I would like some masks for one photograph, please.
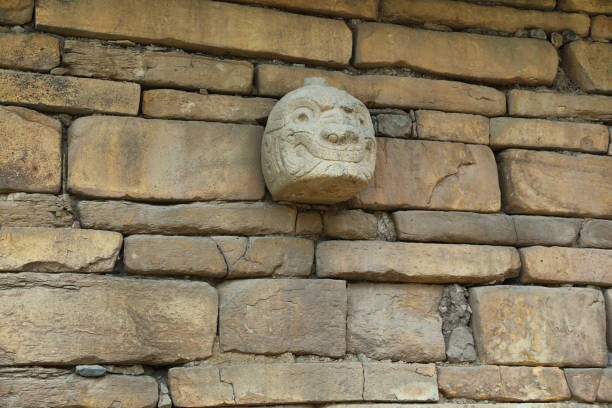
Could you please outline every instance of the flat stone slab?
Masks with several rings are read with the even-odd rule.
[[[595,120],[612,121],[612,97],[600,95],[577,95],[554,92],[539,92],[513,89],[508,92],[508,114],[512,116],[543,118],[551,117],[564,118],[580,118],[590,120]]]
[[[579,245],[583,247],[591,247],[612,249],[612,220],[599,220],[594,219],[590,220],[586,220],[582,226],[579,241]]]
[[[489,144],[489,119],[483,116],[479,115],[443,112],[431,110],[415,110],[416,124],[416,137],[420,139],[482,144]]]
[[[73,211],[67,195],[58,196],[49,194],[12,193],[0,198],[0,225],[4,227],[71,227],[73,222]]]
[[[52,69],[60,64],[60,58],[59,39],[48,35],[36,33],[21,34],[17,33],[4,33],[0,35],[0,49],[4,50],[0,58],[0,68],[37,71],[42,72]]]
[[[363,364],[364,382],[364,390],[363,399],[367,401],[390,401],[406,402],[415,401],[438,401],[439,397],[438,392],[438,384],[435,364],[418,364],[384,363],[370,362]]]

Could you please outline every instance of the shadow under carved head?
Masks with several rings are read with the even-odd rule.
[[[267,186],[276,200],[330,204],[347,200],[367,186],[373,178],[376,155],[376,143],[373,126],[369,113],[364,104],[346,92],[327,85],[321,78],[307,78],[304,86],[285,95],[274,107],[269,115],[262,142],[262,169]]]

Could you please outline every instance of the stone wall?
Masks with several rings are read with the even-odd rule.
[[[612,401],[612,145],[612,3],[608,0],[225,0],[4,0],[0,6],[0,407],[41,407],[132,408],[278,405],[383,408],[385,403],[423,402],[415,407],[465,408],[497,403],[497,408],[556,408]],[[260,164],[260,143],[267,115],[278,98],[301,85],[305,77],[321,77],[367,104],[379,138],[374,182],[350,201],[330,206],[274,202],[265,187]]]

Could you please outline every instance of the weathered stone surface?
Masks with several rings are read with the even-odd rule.
[[[218,95],[209,95],[166,89],[157,89],[143,92],[143,102],[142,111],[144,116],[156,118],[197,120],[240,123],[255,123],[264,121],[277,100],[269,98],[247,98],[238,96]]]
[[[314,244],[312,240],[302,238],[284,237],[212,237],[222,252],[228,267],[227,278],[274,276],[297,277],[308,277],[311,272],[314,255]]]
[[[349,203],[354,207],[369,209],[380,209],[413,208],[447,210],[458,210],[484,212],[497,212],[500,207],[500,196],[495,159],[490,149],[486,146],[442,142],[379,138],[375,171],[373,182]],[[396,170],[402,168],[401,173]]]
[[[20,191],[58,193],[60,189],[61,179],[61,150],[62,128],[60,122],[45,115],[29,109],[9,106],[5,107],[0,107],[0,170],[0,192]]]
[[[358,210],[346,210],[337,213],[327,212],[324,213],[324,234],[330,237],[344,239],[374,239],[377,235],[377,219],[375,215]]]
[[[438,385],[437,381],[436,368],[434,364],[369,363],[363,363],[364,383],[364,390],[363,399],[367,401],[438,401]]]
[[[6,34],[0,34],[0,49],[4,50],[0,56],[0,68],[4,68],[39,71],[47,71],[60,64],[59,40],[54,37],[42,34]]]
[[[320,234],[323,230],[323,224],[321,216],[319,213],[309,212],[301,212],[297,215],[296,226],[296,234],[301,235],[313,235]]]
[[[605,342],[605,320],[603,296],[599,290],[584,288],[551,288],[532,286],[492,286],[470,288],[470,302],[473,313],[472,322],[480,360],[484,363],[506,365],[550,365],[584,367],[595,366],[605,366],[607,362],[607,352]]]
[[[598,15],[591,18],[591,37],[598,40],[612,40],[612,17],[602,15]]]
[[[566,11],[574,11],[578,12],[582,11],[586,12],[590,14],[612,14],[612,4],[606,1],[596,0],[558,0],[558,9]]]
[[[231,0],[242,3],[253,3],[301,12],[305,12],[350,18],[361,18],[369,20],[376,20],[379,0],[342,0],[330,2],[326,0]]]
[[[603,286],[612,286],[612,251],[603,249],[547,247],[536,246],[520,249],[522,265],[521,281],[528,283],[542,283],[549,284],[554,283],[587,284]]]
[[[446,342],[446,354],[448,362],[467,362],[476,361],[477,356],[475,346],[475,342],[471,330],[465,326],[458,326],[452,330],[452,331]]]
[[[362,399],[363,389],[362,363],[340,362],[338,363],[294,363],[284,364],[280,363],[237,365],[222,367],[177,367],[169,369],[169,382],[174,404],[180,407],[203,407],[225,405],[247,405],[297,403],[319,403],[337,401],[357,401]]]
[[[412,133],[412,121],[409,115],[405,114],[378,114],[376,118],[375,126],[377,135],[392,137],[410,138]]]
[[[555,149],[572,150],[588,152],[607,152],[609,143],[607,126],[596,124],[553,121],[538,119],[528,119],[499,117],[490,119],[490,145],[495,150],[517,147],[525,147],[541,149]]]
[[[486,4],[501,4],[519,8],[538,9],[551,10],[555,8],[556,2],[558,0],[466,0],[473,3],[476,2]]]
[[[504,94],[492,88],[451,81],[381,75],[370,75],[352,76],[338,71],[328,71],[306,68],[262,64],[257,66],[256,77],[257,90],[259,95],[279,97],[301,86],[305,78],[312,77],[322,77],[332,86],[343,89],[363,102],[368,106],[375,107],[416,108],[481,114],[488,116],[504,115],[506,110],[506,102]]]
[[[72,209],[67,195],[58,196],[45,194],[10,193],[6,195],[0,196],[0,227],[70,227],[73,222],[73,218]]]
[[[151,376],[133,376],[111,375],[100,378],[86,378],[72,374],[69,370],[33,367],[34,368],[4,368],[0,370],[0,405],[5,408],[44,408],[51,407],[62,408],[79,407],[86,408],[109,407],[115,406],[125,408],[153,408],[157,402],[158,390],[157,382]]]
[[[420,139],[424,139],[470,143],[485,144],[489,144],[489,119],[479,115],[475,115],[424,110],[418,110],[415,112],[416,118],[416,136]]]
[[[106,368],[100,365],[77,365],[75,369],[76,374],[85,377],[100,377],[105,375],[107,371]]]
[[[519,404],[513,403],[496,403],[494,408],[515,408],[519,406],[522,408],[587,408],[592,407],[592,405],[573,402],[562,402],[558,403],[552,402],[550,403],[523,403]],[[442,403],[428,404],[424,403],[416,404],[410,404],[410,408],[486,408],[494,404],[484,403],[459,403],[452,402],[448,403]],[[380,408],[380,404],[363,403],[361,404],[331,404],[326,407],[333,408]],[[399,408],[404,407],[407,405],[395,404],[387,404],[391,408]]]
[[[564,70],[584,91],[597,93],[612,94],[612,44],[583,41],[575,41],[564,47],[562,54]]]
[[[598,368],[574,369],[569,368],[564,370],[565,374],[572,396],[580,401],[587,402],[595,402],[597,397],[598,386],[600,383],[603,370]]]
[[[582,226],[580,233],[579,245],[583,247],[591,247],[612,249],[612,221],[604,220],[586,220]]]
[[[558,401],[570,399],[571,395],[562,370],[554,367],[502,367],[485,365],[468,367],[464,366],[450,366],[440,367],[438,373],[438,382],[441,391],[449,398],[466,398],[478,400],[511,401]]]
[[[503,247],[468,245],[407,243],[376,241],[326,241],[318,244],[316,253],[317,275],[323,277],[346,279],[359,279],[379,281],[422,282],[440,283],[444,282],[475,283],[497,281],[516,276],[520,267],[519,253],[513,248]]]
[[[604,369],[602,375],[599,385],[597,395],[597,400],[601,402],[612,402],[612,368],[608,367],[608,368]]]
[[[445,347],[442,332],[442,322],[438,312],[438,303],[442,294],[442,287],[436,285],[388,284],[357,283],[348,285],[347,348],[348,353],[362,354],[378,360],[384,359],[399,360],[411,362],[432,362],[445,360]]]
[[[612,289],[608,289],[603,291],[605,300],[606,309],[607,323],[606,328],[607,326],[607,338],[608,348],[612,351]]]
[[[539,152],[510,149],[498,154],[501,187],[505,212],[510,213],[584,216],[606,218],[612,217],[612,157],[582,154],[576,155],[548,152]]]
[[[0,24],[16,25],[28,23],[32,19],[32,15],[34,4],[34,0],[4,0],[0,6]]]
[[[71,193],[94,197],[125,198],[140,200],[174,201],[223,199],[228,200],[256,200],[263,197],[265,189],[259,161],[262,128],[258,126],[197,122],[155,120],[102,116],[94,116],[76,119],[68,130],[68,188]]]
[[[516,246],[549,245],[547,246],[571,246],[575,243],[581,228],[582,220],[573,218],[546,217],[540,216],[516,215],[512,217],[516,231],[517,237]]]
[[[99,41],[93,41],[66,39],[64,44],[62,62],[71,75],[90,77],[96,77],[137,82],[147,86],[164,87],[172,87],[188,89],[206,89],[212,91],[244,94],[250,92],[253,75],[253,65],[246,61],[213,59],[213,58],[179,52],[157,52],[145,50],[115,47],[106,45]]]
[[[2,295],[0,314],[3,324],[0,334],[0,365],[27,364],[68,365],[82,363],[143,363],[159,365],[203,359],[210,356],[217,325],[217,295],[215,289],[203,282],[139,279],[77,274],[0,273],[0,291]]]
[[[0,103],[21,105],[45,111],[60,112],[75,114],[102,113],[125,115],[137,115],[140,102],[140,86],[136,84],[92,79],[57,76],[44,74],[20,72],[7,70],[0,70]]]
[[[612,120],[612,97],[597,95],[579,95],[565,94],[554,92],[537,92],[525,90],[510,90],[508,94],[508,113],[512,116],[535,117],[554,117],[565,118],[574,117],[595,120],[603,120],[608,121]]]
[[[167,236],[145,235],[133,235],[125,238],[124,261],[128,273],[149,274],[184,274],[209,277],[225,277],[227,270],[225,260],[216,243],[211,238],[203,237]]]
[[[354,65],[359,68],[386,67],[406,67],[416,71],[436,74],[455,78],[502,84],[551,85],[557,72],[558,60],[557,50],[549,43],[532,39],[486,36],[477,34],[420,30],[397,25],[374,23],[361,23],[356,28]]]
[[[43,228],[7,227],[0,229],[0,271],[32,271],[55,272],[108,272],[112,271],[122,243],[122,237],[119,233],[107,231],[86,230],[66,228]]]
[[[287,352],[298,354],[313,354],[334,357],[343,357],[346,350],[346,322],[347,294],[345,281],[332,280],[283,279],[256,279],[225,282],[219,286],[220,310],[219,326],[220,346],[223,351],[236,351],[261,354],[281,354]]]
[[[205,1],[181,0],[168,7],[163,1],[152,3],[148,0],[131,1],[128,5],[121,0],[109,0],[103,4],[81,0],[67,3],[62,0],[44,0],[36,4],[36,28],[61,34],[69,34],[98,38],[119,38],[158,43],[174,47],[207,51],[213,53],[275,58],[337,66],[346,66],[351,56],[352,44],[352,33],[343,21],[285,13],[268,9]],[[196,24],[167,24],[168,21],[198,22]],[[234,25],[226,22],[240,22]],[[116,23],[119,18],[122,24]]]
[[[199,203],[163,206],[117,201],[99,202],[93,201],[79,201],[78,208],[82,227],[117,231],[127,234],[135,234],[139,233],[171,235],[176,234],[191,235],[230,234],[252,235],[285,234],[294,232],[296,215],[296,210],[290,207],[266,203],[227,203],[223,204]]]

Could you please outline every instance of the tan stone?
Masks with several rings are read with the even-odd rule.
[[[597,397],[598,386],[600,383],[603,370],[595,368],[579,369],[570,369],[572,368],[564,370],[567,381],[572,394],[577,400],[587,402],[595,402]]]
[[[316,69],[263,64],[256,67],[256,79],[258,95],[279,97],[301,86],[305,78],[312,77],[322,77],[332,86],[345,90],[368,106],[374,107],[415,108],[482,114],[487,116],[504,115],[506,110],[504,94],[492,88],[451,81],[384,75],[369,75],[353,76],[337,71],[325,71]]]
[[[126,3],[121,0],[108,0],[102,4],[81,0],[68,3],[62,0],[44,0],[36,4],[36,28],[67,35],[71,34],[97,38],[122,38],[148,43],[152,42],[180,48],[206,51],[221,54],[231,54],[255,57],[274,58],[336,66],[346,66],[351,56],[352,46],[352,34],[343,21],[291,14],[269,9],[206,1],[190,0],[176,0],[170,8],[161,0],[139,0]],[[169,21],[180,22],[198,22],[193,24],[168,24]]]
[[[229,60],[222,60],[181,52],[159,52],[129,48],[123,48],[106,45],[99,41],[93,41],[66,39],[64,43],[62,62],[71,75],[90,77],[96,77],[137,82],[147,86],[162,87],[172,87],[188,89],[206,89],[211,91],[246,94],[251,91],[253,72],[253,65],[247,61]]]
[[[567,218],[521,215],[512,216],[517,236],[516,246],[546,245],[550,246],[554,245],[559,246],[572,246],[576,241],[581,228],[582,220],[574,218]]]
[[[89,408],[119,406],[123,408],[151,408],[155,406],[158,396],[158,385],[154,378],[147,376],[139,376],[109,375],[98,378],[87,378],[76,375],[69,370],[50,368],[6,368],[0,369],[0,405],[5,408],[43,408],[52,407],[61,408],[78,407]]]
[[[54,37],[42,34],[10,34],[0,34],[0,49],[4,50],[0,56],[0,67],[3,68],[27,70],[40,71],[47,71],[60,64],[59,40]]]
[[[259,162],[262,129],[258,126],[197,122],[172,121],[102,116],[95,116],[76,119],[68,130],[68,188],[71,193],[95,197],[126,198],[141,200],[174,201],[223,199],[228,200],[256,200],[263,197],[265,188]]]
[[[416,110],[416,131],[418,139],[423,139],[483,144],[489,144],[489,119],[479,115],[475,115],[423,110]]]
[[[558,63],[557,51],[550,43],[534,39],[487,36],[477,34],[421,30],[397,25],[374,23],[362,23],[357,26],[356,31],[354,58],[354,65],[359,68],[390,67],[406,67],[419,72],[430,73],[453,78],[486,82],[497,84],[551,85],[556,75]]]
[[[612,97],[597,95],[579,95],[565,94],[553,92],[537,92],[525,90],[510,90],[508,94],[508,113],[512,116],[535,117],[551,117],[568,118],[573,117],[594,120],[612,120]]]
[[[122,235],[115,232],[65,228],[47,228],[5,227],[0,230],[0,271],[30,271],[53,272],[112,272],[122,243]]]
[[[562,54],[564,70],[569,76],[573,80],[585,91],[597,93],[612,94],[612,44],[583,41],[574,41],[564,47]]]
[[[323,356],[338,357],[344,356],[346,349],[346,308],[347,300],[346,285],[345,281],[329,280],[287,279],[258,279],[224,282],[219,287],[220,304],[219,309],[219,333],[221,349],[225,351],[235,351],[262,354],[280,354],[288,352],[296,354],[314,354]]]
[[[385,21],[400,23],[434,23],[457,29],[474,28],[483,28],[511,33],[522,30],[538,27],[548,33],[566,30],[571,30],[583,37],[588,35],[590,23],[589,17],[581,14],[574,14],[528,10],[519,10],[511,7],[485,6],[447,0],[383,0],[382,16]]]
[[[379,138],[375,172],[373,182],[350,202],[353,207],[369,209],[380,209],[413,208],[486,212],[498,212],[501,204],[495,159],[490,148],[486,146],[444,142],[408,140],[387,138]],[[396,171],[401,167],[402,172]]]
[[[586,220],[582,226],[580,234],[579,245],[582,247],[591,247],[612,249],[612,221],[608,220]]]
[[[266,203],[196,203],[164,206],[116,201],[101,202],[97,201],[79,201],[78,208],[82,227],[119,231],[127,235],[139,233],[172,235],[176,234],[189,235],[232,234],[250,235],[285,234],[294,232],[296,215],[296,210],[290,207]]]
[[[472,245],[408,243],[376,241],[326,241],[318,244],[316,253],[317,275],[320,277],[382,281],[443,283],[443,282],[476,283],[498,281],[519,275],[520,262],[518,253],[514,248]]]
[[[219,368],[211,366],[197,366],[195,367],[173,367],[168,370],[168,380],[173,402],[175,406],[182,407],[202,407],[234,404],[233,384],[222,381]]]
[[[442,294],[442,286],[432,285],[355,283],[348,286],[347,347],[349,353],[362,354],[378,360],[387,359],[414,362],[432,362],[445,360],[445,347],[441,329],[442,322],[438,312],[438,304]]]
[[[0,192],[8,192],[15,191],[60,193],[62,168],[61,159],[61,150],[62,128],[60,122],[45,115],[29,109],[17,107],[0,107]]]
[[[217,295],[215,289],[206,283],[174,280],[159,280],[76,274],[0,273],[0,289],[3,299],[0,303],[0,314],[3,324],[0,334],[0,365],[70,365],[82,363],[141,363],[160,365],[203,359],[210,355],[217,324]]]
[[[524,403],[518,404],[514,403],[496,403],[494,408],[515,408],[519,405],[522,408],[587,408],[592,407],[592,405],[573,402],[564,402],[556,403],[552,402],[550,403]],[[410,404],[410,408],[487,408],[494,404],[486,403],[475,403],[471,402],[467,403],[461,403],[452,402],[448,403],[430,403]],[[327,405],[328,408],[380,408],[380,404],[368,403],[363,403],[361,404],[337,404]],[[389,407],[398,408],[402,406],[398,404],[387,404],[391,406]]]
[[[438,379],[440,389],[448,398],[466,398],[478,400],[511,401],[560,401],[570,399],[571,395],[562,370],[558,368],[548,367],[502,367],[485,365],[468,367],[464,366],[448,366],[439,368]]]
[[[321,216],[319,213],[309,212],[301,212],[297,214],[296,227],[296,234],[303,235],[313,235],[320,234],[323,230],[323,224]]]
[[[43,194],[12,193],[4,196],[0,196],[0,227],[70,227],[73,222],[73,215],[71,206],[67,195],[58,196]]]
[[[227,270],[225,260],[216,243],[211,238],[205,237],[134,235],[125,238],[124,261],[127,273],[148,274],[183,274],[210,277],[225,277]]]
[[[470,300],[472,313],[472,325],[480,359],[483,363],[505,365],[552,365],[576,367],[605,366],[607,362],[607,352],[605,342],[605,316],[603,296],[599,290],[587,288],[552,288],[532,286],[490,286],[470,288]]]
[[[405,401],[439,401],[436,369],[435,364],[367,363],[363,363],[364,377],[364,390],[363,399],[367,401],[396,401],[400,402]]]
[[[495,150],[517,147],[525,147],[541,149],[555,149],[572,150],[588,152],[608,152],[609,138],[606,126],[597,124],[553,121],[538,119],[528,119],[499,117],[490,119],[490,146]]]
[[[598,40],[612,40],[612,16],[599,15],[592,17],[591,22],[591,37]]]
[[[612,402],[612,368],[608,367],[608,368],[604,369],[602,375],[599,385],[597,395],[597,400],[601,402]]]
[[[142,111],[144,116],[156,118],[197,120],[240,123],[255,123],[264,121],[277,100],[268,98],[247,98],[238,96],[218,95],[207,95],[167,89],[157,89],[143,92],[143,100]]]
[[[606,328],[607,326],[607,338],[608,348],[612,351],[612,289],[608,289],[603,291],[605,299],[606,309],[607,323]]]
[[[0,24],[16,25],[31,22],[34,4],[34,0],[3,0],[2,4],[0,4]]]
[[[612,14],[612,4],[606,1],[596,0],[557,0],[558,5],[558,9],[566,11],[582,11],[586,12],[590,14]]]
[[[253,3],[301,12],[305,12],[350,18],[361,18],[369,20],[376,20],[379,0],[336,0],[332,2],[325,0],[231,0],[240,3]]]
[[[364,212],[360,210],[347,210],[336,213],[328,212],[324,212],[324,234],[330,237],[344,239],[375,239],[377,235],[377,219],[375,215]]]
[[[555,8],[556,2],[558,0],[468,0],[466,1],[488,4],[501,4],[519,8],[540,9],[551,10]]]
[[[539,152],[511,149],[498,154],[501,187],[504,204],[504,212],[509,213],[518,213],[599,217],[603,218],[612,217],[612,157],[581,154],[575,155],[547,152]]]

